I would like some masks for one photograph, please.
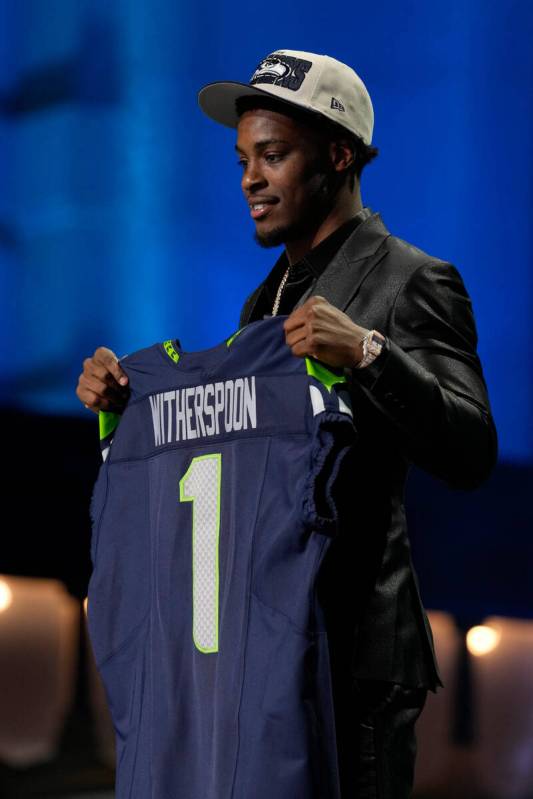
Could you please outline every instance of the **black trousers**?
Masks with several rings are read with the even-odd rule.
[[[425,704],[427,693],[426,688],[408,688],[395,683],[367,680],[360,680],[351,684],[349,690],[342,696],[335,691],[338,760],[342,799],[409,799],[412,790],[416,752],[415,724]]]

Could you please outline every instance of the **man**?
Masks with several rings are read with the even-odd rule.
[[[311,355],[332,366],[344,368],[348,380],[359,438],[353,457],[350,484],[338,488],[353,511],[329,549],[319,576],[318,593],[327,617],[336,719],[342,797],[401,799],[411,794],[415,753],[414,725],[424,705],[427,691],[441,685],[429,625],[421,603],[410,555],[403,502],[404,485],[412,462],[456,488],[475,488],[487,478],[497,458],[496,434],[476,347],[477,337],[470,299],[456,268],[391,235],[378,215],[361,204],[360,171],[378,152],[371,145],[374,112],[366,87],[350,67],[324,55],[285,50],[272,53],[260,63],[248,84],[222,82],[206,85],[199,94],[200,107],[217,122],[237,128],[236,147],[242,169],[242,189],[255,224],[255,238],[262,247],[285,245],[285,249],[264,281],[247,299],[240,315],[240,326],[270,314],[288,314],[284,326],[287,343],[297,357]],[[121,410],[128,393],[115,353],[101,346],[85,363],[76,394],[91,410]]]

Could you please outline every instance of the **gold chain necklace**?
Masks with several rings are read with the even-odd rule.
[[[276,296],[273,306],[272,313],[273,316],[277,315],[278,310],[283,289],[288,277],[290,269],[290,265],[286,270],[280,282]]]

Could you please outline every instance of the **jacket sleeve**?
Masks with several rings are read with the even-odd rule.
[[[402,449],[409,460],[455,488],[477,488],[488,477],[497,460],[497,436],[480,361],[476,351],[477,335],[471,301],[458,270],[449,263],[434,260],[420,266],[399,290],[393,305],[388,331],[380,330],[387,338],[384,352],[366,368],[346,370],[349,382],[357,382],[368,397],[390,421],[396,429]]]

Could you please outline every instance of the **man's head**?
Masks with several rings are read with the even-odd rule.
[[[350,67],[327,56],[288,50],[274,52],[260,62],[249,83],[219,82],[205,86],[199,93],[199,104],[209,117],[238,130],[237,148],[243,170],[242,187],[256,225],[256,240],[265,247],[304,239],[311,247],[360,208],[359,180],[362,169],[378,152],[371,144],[373,125],[373,111],[370,97],[362,81]]]

